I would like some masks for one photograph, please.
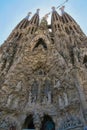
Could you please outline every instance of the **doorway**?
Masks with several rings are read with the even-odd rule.
[[[33,122],[33,116],[31,115],[29,115],[25,120],[24,124],[22,129],[25,130],[35,130],[35,128]]]
[[[52,119],[49,115],[45,115],[42,122],[41,129],[39,130],[55,130],[55,125]]]

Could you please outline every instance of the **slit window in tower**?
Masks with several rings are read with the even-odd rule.
[[[65,22],[64,17],[62,17],[62,20],[64,24]]]
[[[70,26],[69,25],[70,31],[72,31],[74,34],[74,31],[72,27]]]
[[[21,29],[22,29],[24,24],[25,20],[23,20],[19,27]]]
[[[72,20],[69,15],[68,19],[72,22]]]
[[[37,17],[35,17],[34,24],[36,23]]]
[[[29,26],[28,33],[29,33],[31,28]]]
[[[68,24],[68,19],[66,15],[65,14],[65,19]]]
[[[34,28],[34,26],[31,31],[31,34],[33,34]]]
[[[26,20],[23,25],[23,28],[26,28],[28,23],[28,21]]]
[[[56,16],[54,14],[54,21],[56,21]]]
[[[58,20],[58,18],[57,14],[55,14],[56,20]]]
[[[18,31],[14,36],[14,37],[18,37],[19,33],[18,35]]]
[[[69,26],[70,30],[73,30],[71,26]]]
[[[59,23],[58,25],[57,25],[60,30],[60,28]]]
[[[73,26],[77,33],[79,33],[79,32],[75,25]]]
[[[53,21],[55,21],[55,15],[53,13]]]
[[[68,35],[70,33],[68,28],[66,27],[65,26],[65,30]]]
[[[19,40],[21,38],[22,34],[19,34],[18,39]]]
[[[57,30],[57,27],[55,23],[55,30]]]

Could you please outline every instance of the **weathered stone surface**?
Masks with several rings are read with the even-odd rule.
[[[0,130],[20,130],[29,127],[30,119],[29,121],[30,116],[32,121],[33,119],[33,123],[36,130],[40,130],[43,126],[44,118],[49,119],[50,123],[55,124],[55,129],[58,130],[70,130],[68,129],[82,130],[85,125],[87,125],[87,47],[86,49],[87,39],[84,34],[73,20],[69,20],[70,16],[66,14],[68,24],[58,19],[60,16],[54,11],[52,15],[52,24],[50,28],[52,32],[49,31],[46,19],[44,17],[39,26],[39,17],[36,13],[32,20],[28,23],[24,20],[14,29],[10,36],[1,47],[0,58]],[[69,27],[69,32],[66,31]],[[70,26],[72,28],[70,31]]]

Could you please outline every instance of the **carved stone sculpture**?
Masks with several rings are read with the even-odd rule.
[[[39,8],[36,12],[32,18],[28,20],[29,15],[21,20],[21,22],[17,25],[8,38],[0,48],[0,130],[7,130],[11,129],[20,130],[24,129],[49,130],[83,130],[87,122],[87,98],[86,100],[87,94],[87,69],[86,65],[87,61],[87,37],[80,28],[80,27],[70,15],[64,11],[64,7],[61,8],[62,16],[58,14],[54,6],[51,13],[51,24],[47,23],[48,14],[40,20],[39,13]],[[43,116],[43,120],[42,118],[41,114]],[[51,125],[51,127],[48,126]]]

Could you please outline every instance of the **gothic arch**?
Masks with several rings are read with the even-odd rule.
[[[40,45],[42,45],[45,50],[47,50],[47,46],[43,39],[41,38],[39,39],[38,40],[38,41],[35,45],[33,49],[33,50],[39,46]]]
[[[32,52],[34,48],[40,44],[39,41],[42,40],[42,43],[41,43],[46,50],[48,48],[46,47],[50,44],[50,40],[46,37],[48,36],[43,35],[39,35],[37,36],[32,40],[30,44]]]
[[[27,116],[23,125],[23,128],[21,129],[35,129],[33,121],[33,117],[34,116],[30,115],[28,116]]]
[[[65,117],[66,118],[62,121],[61,121],[60,125],[59,130],[70,130],[78,128],[79,129],[83,129],[83,124],[81,120],[77,117],[72,115],[73,116]]]
[[[55,125],[51,117],[52,116],[46,115],[44,115],[41,126],[41,129],[39,130],[55,130]]]

